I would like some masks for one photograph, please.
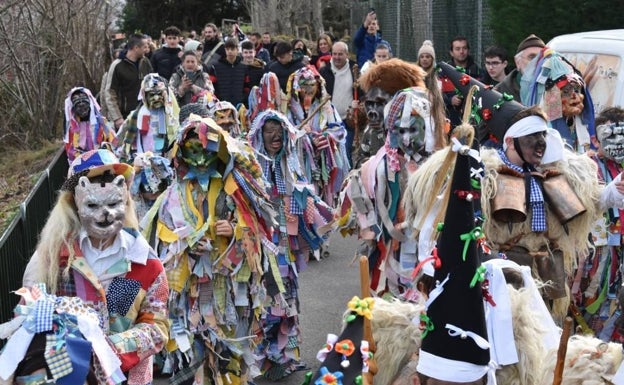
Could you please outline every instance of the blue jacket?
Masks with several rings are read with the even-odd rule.
[[[380,33],[373,35],[368,34],[366,29],[362,24],[354,36],[354,45],[356,49],[358,67],[361,68],[367,60],[373,59],[376,47],[381,41],[390,46],[389,43],[382,39]]]

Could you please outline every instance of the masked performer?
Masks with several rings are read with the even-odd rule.
[[[233,138],[242,138],[243,136],[238,110],[230,102],[224,101],[219,101],[214,104],[210,110],[211,116],[219,126],[230,134]]]
[[[388,128],[384,126],[384,107],[397,92],[406,88],[416,86],[424,87],[423,78],[425,74],[421,68],[415,65],[399,59],[392,59],[371,67],[358,81],[364,91],[364,103],[368,120],[368,124],[361,138],[359,152],[354,165],[358,167],[370,157],[375,155],[385,142]],[[431,113],[436,127],[445,127],[444,102],[435,97],[439,90],[426,90],[431,102]],[[436,143],[445,144],[445,131],[438,128],[435,133]]]
[[[612,340],[617,341],[624,339],[621,329],[616,323],[621,311],[616,311],[616,299],[621,284],[621,249],[622,225],[621,220],[624,210],[608,209],[596,223],[592,231],[592,239],[595,250],[587,258],[579,260],[579,267],[572,286],[572,293],[581,311],[581,318],[576,317],[578,321],[584,320],[582,324],[586,333],[593,331],[606,341]],[[614,181],[620,183],[624,153],[623,149],[624,141],[624,109],[617,107],[611,107],[602,111],[596,118],[596,133],[600,145],[596,154],[592,157],[598,166],[598,172],[601,182],[608,184]]]
[[[130,189],[131,196],[134,201],[138,219],[141,220],[154,203],[158,196],[170,185],[174,178],[174,172],[170,165],[169,159],[147,152],[137,155],[134,160],[135,176]]]
[[[174,371],[174,379],[180,383],[194,378],[201,383],[219,384],[228,383],[245,384],[257,372],[252,347],[263,340],[258,319],[266,302],[280,304],[280,291],[269,293],[275,297],[268,298],[262,276],[276,276],[275,287],[283,288],[279,275],[274,245],[270,242],[275,214],[266,194],[262,171],[253,155],[253,150],[234,139],[211,119],[191,115],[179,134],[173,150],[175,168],[178,178],[159,198],[143,222],[147,224],[143,231],[150,234],[151,214],[156,216],[156,247],[165,266],[170,284],[169,304],[172,342],[167,346],[168,353],[165,368]]]
[[[405,285],[410,281],[411,272],[416,262],[416,242],[407,235],[401,203],[408,176],[441,144],[436,142],[435,135],[437,128],[430,113],[431,107],[426,90],[421,87],[412,87],[398,92],[385,107],[384,116],[385,125],[389,130],[385,145],[376,154],[363,164],[359,173],[353,173],[343,193],[339,226],[347,231],[354,226],[359,227],[359,236],[364,242],[358,253],[369,257],[369,262],[372,270],[371,289],[378,293],[389,291],[395,295],[402,294]],[[352,218],[357,219],[357,223],[349,222]]]
[[[119,133],[119,137],[122,142],[117,151],[123,161],[132,162],[136,153],[150,152],[165,157],[170,146],[174,142],[179,126],[179,107],[174,93],[167,85],[167,81],[156,73],[146,75],[141,84],[140,103],[136,110],[132,111],[124,123]]]
[[[483,229],[495,252],[502,252],[510,259],[521,265],[533,266],[538,278],[549,283],[544,290],[545,298],[554,300],[552,310],[554,316],[563,316],[567,311],[570,297],[566,282],[572,272],[577,255],[586,255],[588,251],[588,234],[599,213],[610,207],[623,207],[624,187],[618,178],[604,188],[598,183],[596,166],[589,157],[575,154],[564,149],[563,143],[556,130],[548,128],[546,117],[538,106],[534,106],[515,115],[503,139],[503,149],[482,151],[486,172],[483,184],[483,214],[486,219]]]
[[[76,87],[70,90],[65,101],[65,127],[64,140],[67,157],[70,164],[76,157],[85,152],[98,148],[104,143],[109,143],[116,146],[116,136],[111,124],[107,125],[106,119],[102,116],[99,105],[88,88]]]
[[[334,211],[315,194],[314,187],[307,181],[298,157],[301,141],[309,140],[305,132],[296,130],[284,115],[272,110],[268,110],[260,113],[254,121],[248,137],[249,145],[256,150],[265,178],[270,181],[269,195],[278,212],[279,227],[272,240],[278,249],[279,272],[286,291],[283,295],[285,307],[270,306],[262,324],[266,335],[265,343],[258,347],[258,354],[266,358],[262,369],[265,376],[271,379],[278,379],[298,369],[300,332],[298,319],[299,305],[297,275],[305,267],[309,250],[316,250],[320,248],[331,229]],[[267,289],[275,285],[267,280]]]
[[[550,126],[558,131],[566,144],[573,148],[575,152],[583,153],[598,146],[594,123],[594,111],[592,99],[581,74],[574,66],[558,53],[545,46],[540,52],[537,58],[529,63],[522,76],[521,85],[521,93],[522,103],[528,106],[539,105],[546,114]]]
[[[121,370],[128,376],[128,384],[144,385],[152,382],[153,355],[161,350],[168,341],[167,302],[168,285],[163,266],[147,242],[138,232],[138,225],[128,190],[133,174],[132,166],[120,163],[110,151],[102,149],[84,153],[73,161],[57,202],[42,232],[39,244],[25,271],[24,286],[30,287],[40,282],[45,283],[51,294],[80,298],[96,310],[109,344],[113,347],[121,362]]]
[[[316,183],[318,194],[332,207],[342,184],[350,169],[345,147],[346,131],[338,113],[330,101],[321,76],[311,67],[303,67],[292,74],[288,83],[288,111],[287,115],[291,123],[308,134],[313,147],[303,149],[302,160],[307,179]]]

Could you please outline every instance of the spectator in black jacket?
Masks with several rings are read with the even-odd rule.
[[[234,39],[229,39],[224,43],[226,55],[222,58],[209,69],[210,79],[214,85],[216,97],[220,100],[229,102],[236,106],[241,103],[246,104],[250,88],[249,83],[248,66],[242,62],[241,58],[238,54],[238,42]]]
[[[272,61],[266,68],[266,72],[273,72],[278,78],[281,90],[285,93],[287,92],[287,83],[290,75],[299,69],[305,66],[301,59],[297,60],[293,60],[293,49],[290,43],[284,41],[276,42],[275,53],[276,60]]]
[[[163,46],[154,53],[151,58],[151,63],[154,71],[158,73],[162,77],[169,80],[177,67],[182,63],[180,57],[183,49],[179,46],[180,40],[181,32],[176,26],[169,26],[164,31],[166,45]]]
[[[212,23],[207,23],[204,28],[203,33],[204,40],[203,43],[203,51],[201,59],[205,68],[209,68],[220,59],[226,56],[224,44],[220,36],[219,31],[216,25]]]
[[[258,86],[262,77],[264,73],[265,62],[255,56],[255,51],[253,42],[246,40],[241,43],[242,60],[248,67],[249,78],[250,84],[250,88],[254,86]]]
[[[451,42],[449,54],[452,58],[448,63],[454,67],[460,67],[464,69],[465,73],[477,80],[483,81],[484,71],[479,67],[470,54],[470,48],[467,38],[463,36],[456,36]],[[451,122],[452,129],[460,124],[463,111],[464,101],[461,95],[456,94],[454,85],[444,73],[441,77],[443,97],[447,111],[447,116]]]

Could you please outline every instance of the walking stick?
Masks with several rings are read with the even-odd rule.
[[[563,329],[557,354],[557,358],[554,375],[553,381],[553,385],[561,385],[566,355],[567,350],[568,340],[570,336],[573,325],[573,321],[571,317],[567,316],[564,321]]]
[[[371,322],[368,318],[364,317],[363,324],[363,339],[369,342],[369,352],[373,354],[373,355],[369,360],[369,371],[363,374],[363,385],[373,385],[373,377],[377,372],[377,367],[374,359],[374,354],[376,351],[376,345],[373,336]],[[362,255],[360,258],[360,282],[361,298],[363,299],[370,296],[369,268],[368,259],[366,256]]]
[[[352,68],[353,86],[353,101],[359,101],[358,89],[359,69],[358,65],[354,64]],[[354,109],[353,112],[354,134],[354,146],[359,149],[359,131],[358,112],[359,106],[358,109]]]

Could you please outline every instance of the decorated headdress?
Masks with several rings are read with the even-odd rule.
[[[388,134],[386,138],[386,150],[390,159],[390,167],[395,171],[400,170],[400,165],[394,155],[399,145],[399,135],[396,135],[396,127],[410,127],[412,118],[419,116],[425,121],[425,152],[432,153],[435,149],[435,124],[431,116],[431,104],[425,89],[415,87],[411,87],[397,92],[391,100],[386,105],[384,109],[384,125],[388,130]]]
[[[241,123],[240,123],[238,111],[235,106],[231,103],[227,101],[217,101],[210,109],[210,115],[215,121],[219,121],[219,116],[222,112],[227,110],[231,111],[232,117],[234,118],[235,122],[234,126],[229,134],[233,137],[239,137],[241,134]]]
[[[167,89],[167,80],[161,76],[157,73],[150,73],[145,76],[142,81],[139,96],[139,100],[145,101],[146,99],[145,95],[148,93],[154,93],[165,92]]]
[[[490,356],[484,311],[482,282],[485,278],[485,268],[481,266],[477,250],[477,242],[483,238],[481,227],[475,227],[475,216],[474,203],[478,193],[474,189],[471,176],[475,170],[475,165],[481,162],[477,151],[471,148],[472,134],[463,143],[456,137],[451,150],[457,154],[452,179],[448,185],[449,200],[443,223],[437,226],[440,233],[436,254],[439,260],[435,267],[434,276],[436,286],[431,292],[426,304],[426,313],[420,318],[424,328],[417,371],[430,378],[457,383],[477,381],[490,372]]]
[[[118,158],[108,149],[99,149],[86,152],[82,154],[73,161],[69,168],[67,178],[62,187],[62,190],[73,191],[81,176],[85,176],[89,178],[101,175],[105,173],[110,173],[114,175],[123,175],[126,180],[126,184],[131,185],[134,172],[134,168],[130,165],[120,162]]]
[[[345,317],[345,327],[339,337],[334,334],[328,334],[326,345],[317,353],[317,357],[322,363],[319,370],[312,376],[312,371],[306,375],[306,383],[312,385],[359,385],[364,383],[362,375],[369,372],[369,360],[373,357],[369,349],[369,342],[364,337],[364,318],[371,319],[374,300],[370,297],[362,299],[354,296],[348,304],[348,310]]]
[[[424,80],[426,73],[421,67],[415,64],[407,62],[397,58],[393,58],[370,67],[359,79],[359,84],[366,93],[372,87],[380,88],[393,95],[400,90],[410,87],[418,87],[425,88]]]
[[[137,155],[134,160],[135,176],[130,190],[132,195],[136,195],[142,192],[157,193],[163,191],[163,187],[167,186],[172,182],[174,175],[173,169],[171,168],[169,159],[156,155],[150,152],[146,152]]]
[[[22,304],[16,306],[15,310],[16,318],[0,326],[0,338],[9,340],[0,356],[1,380],[9,380],[17,371],[24,375],[29,375],[28,371],[46,368],[48,379],[59,385],[84,384],[89,377],[90,383],[95,375],[91,363],[92,356],[97,360],[105,378],[97,378],[97,383],[107,382],[107,378],[118,384],[126,379],[121,370],[121,362],[109,344],[100,326],[100,322],[97,312],[88,306],[78,297],[59,297],[46,293],[45,284],[37,284],[30,288],[21,288],[15,293],[22,297]],[[37,361],[28,365],[28,361]]]
[[[559,132],[564,140],[573,145],[574,139],[562,114],[561,99],[561,89],[568,84],[579,86],[584,97],[583,104],[583,109],[575,127],[576,135],[579,144],[588,148],[593,147],[596,136],[594,121],[595,120],[593,104],[589,90],[586,86],[581,73],[567,60],[557,52],[545,46],[541,51],[539,55],[528,64],[524,71],[521,81],[521,96],[523,104],[529,106],[539,104],[546,114],[550,125]]]
[[[270,109],[278,111],[282,111],[282,104],[285,100],[276,74],[272,72],[268,72],[263,75],[258,86],[253,87],[249,95],[248,106],[249,104],[248,117],[248,121],[253,122],[258,114],[263,111]]]
[[[314,66],[304,66],[296,71],[290,75],[287,86],[287,95],[293,95],[297,93],[301,90],[301,86],[303,82],[308,81],[316,81],[319,87],[320,95],[322,97],[328,94],[327,93],[325,87],[325,82],[318,72]]]
[[[505,133],[510,126],[510,122],[514,115],[526,107],[513,100],[513,96],[506,93],[502,94],[494,90],[468,75],[460,68],[455,67],[443,62],[438,63],[444,76],[448,77],[455,87],[456,93],[465,97],[468,95],[470,89],[473,85],[479,87],[474,93],[470,115],[471,121],[477,130],[477,138],[481,144],[489,139],[502,144]]]

